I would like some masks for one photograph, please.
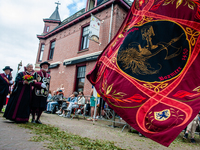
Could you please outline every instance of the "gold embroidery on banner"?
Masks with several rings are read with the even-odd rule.
[[[112,63],[116,63],[116,57],[112,57],[111,60]]]
[[[143,16],[142,20],[141,21],[137,23],[137,25],[141,25],[147,22],[150,22],[154,19],[149,17]]]
[[[196,5],[192,0],[185,0],[185,4],[182,6],[186,6],[187,4],[188,8],[189,8],[193,10],[195,9],[193,8],[197,6]],[[165,0],[165,3],[164,1],[163,6],[165,6],[171,3],[172,4],[176,1],[174,0]],[[183,0],[177,0],[176,3],[176,10],[182,3],[183,5]]]
[[[123,38],[124,36],[125,35],[121,34],[117,37],[119,38]]]
[[[115,43],[119,40],[115,40],[117,41],[113,42],[112,47],[113,47],[117,44]]]
[[[161,92],[159,91],[167,87],[168,85],[168,83],[161,83],[157,85],[156,86],[150,83],[146,83],[148,84],[143,84],[144,86],[150,89],[152,89],[156,92],[158,92],[156,93]]]
[[[186,27],[186,33],[191,36],[189,40],[190,43],[193,47],[195,45],[197,37],[196,39],[195,37],[199,36],[200,32],[196,31],[195,33],[194,30],[188,27]],[[193,32],[194,32],[194,33],[193,34]]]
[[[120,108],[137,108],[142,106],[143,105],[131,106],[120,106],[116,105],[109,100],[109,98],[113,97],[111,98],[114,100],[120,102],[125,102],[119,99],[122,99],[126,94],[122,92],[120,92],[116,93],[116,89],[111,95],[107,95],[106,93],[110,93],[112,89],[113,84],[109,86],[107,84],[107,80],[104,81],[103,78],[100,85],[99,83],[99,89],[101,94],[105,96],[108,101],[108,103],[109,103],[115,107]],[[114,93],[114,98],[113,96]]]
[[[127,32],[125,31],[129,30],[129,26],[128,24],[125,28],[124,26],[124,30],[121,32]]]
[[[200,92],[200,86],[199,86],[194,89],[192,90],[195,91]]]
[[[160,42],[154,45],[152,42],[152,36],[156,36],[155,34],[152,26],[146,26],[141,29],[141,32],[143,40],[146,40],[147,44],[147,45],[143,47],[139,44],[141,43],[134,42],[130,43],[128,48],[120,53],[118,56],[118,61],[122,61],[123,66],[125,69],[129,69],[129,67],[134,74],[148,75],[157,74],[162,67],[159,63],[158,65],[160,68],[156,70],[157,69],[152,68],[150,64],[146,61],[152,57],[156,55],[163,50],[166,50],[166,53],[165,60],[168,60],[173,58],[181,54],[182,47],[180,47],[178,48],[173,46],[172,44],[178,41],[183,35],[182,33],[179,37],[177,37],[173,38],[172,40],[167,43],[165,42]],[[168,55],[168,47],[170,46],[176,49],[176,51],[170,55]],[[155,50],[159,45],[160,47],[156,52],[152,53],[151,50]]]
[[[178,123],[179,118],[181,120],[185,120],[181,117],[184,117],[184,115],[179,115],[179,110],[176,111],[172,108],[170,108],[171,112],[172,115],[170,116],[176,117],[176,121],[175,121],[177,125]]]
[[[106,96],[111,95],[111,97],[112,97],[119,100],[119,99],[124,98],[122,97],[126,95],[126,94],[122,92],[118,92],[117,94],[115,89],[112,93],[111,93],[114,83],[110,85],[107,84],[107,82],[106,80],[103,84],[103,88],[106,93],[104,94],[108,95]]]

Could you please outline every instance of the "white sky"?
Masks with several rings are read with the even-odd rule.
[[[36,57],[38,49],[39,41],[36,36],[38,34],[42,34],[44,25],[43,18],[49,18],[54,11],[56,7],[55,0],[0,0],[0,73],[3,73],[2,69],[6,66],[10,66],[13,70],[13,77],[16,75],[18,63],[22,60],[23,67],[24,66],[29,63],[35,64]],[[62,21],[79,10],[85,7],[87,0],[59,0],[60,3],[59,8],[59,12],[61,20]],[[23,69],[19,70],[22,71]]]
[[[0,0],[0,73],[2,73],[5,66],[9,66],[14,69],[13,76],[16,75],[18,63],[22,60],[23,67],[28,63],[36,64],[35,63],[36,58],[39,42],[36,36],[38,34],[42,34],[44,25],[43,18],[49,18],[54,11],[56,7],[55,0]],[[86,0],[59,0],[60,3],[59,8],[60,17],[62,21],[79,10],[86,7]],[[19,70],[22,71],[23,69]]]

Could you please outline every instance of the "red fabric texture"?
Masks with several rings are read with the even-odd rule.
[[[97,91],[113,110],[134,128],[147,137],[167,147],[193,119],[198,113],[200,109],[200,68],[199,70],[200,58],[199,52],[200,48],[200,42],[199,38],[200,30],[200,5],[199,0],[193,0],[187,1],[181,0],[151,0],[147,1],[141,0],[136,0],[133,4],[128,14],[117,34],[107,46],[100,55],[94,68],[87,76],[88,80],[94,85]]]

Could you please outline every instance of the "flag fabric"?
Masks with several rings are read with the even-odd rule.
[[[135,129],[147,137],[167,147],[193,119],[198,113],[200,109],[200,57],[199,53],[200,49],[200,0],[135,0],[129,11],[125,20],[116,35],[103,51],[99,57],[94,68],[87,76],[88,80],[94,85],[97,91],[113,110]]]

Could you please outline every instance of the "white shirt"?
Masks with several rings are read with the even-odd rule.
[[[4,73],[7,78],[8,78],[8,75],[5,73]]]

